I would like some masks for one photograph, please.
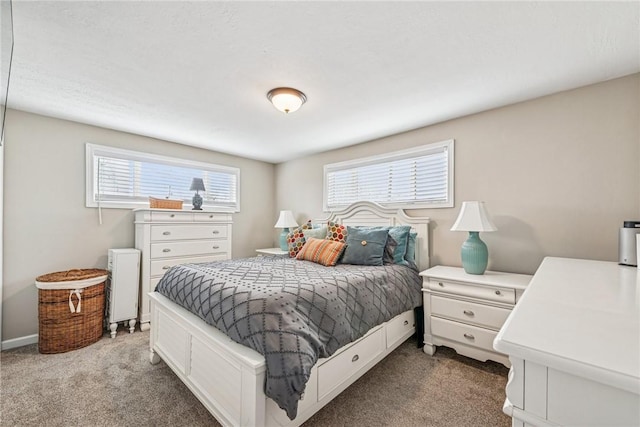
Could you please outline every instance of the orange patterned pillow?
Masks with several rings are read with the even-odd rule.
[[[327,226],[328,227],[326,239],[339,242],[346,243],[347,234],[347,230],[346,226],[336,223],[332,221],[328,221]]]
[[[338,260],[342,254],[347,244],[341,242],[324,239],[309,238],[297,254],[296,259],[301,260],[306,260],[321,264],[325,266],[335,266]]]

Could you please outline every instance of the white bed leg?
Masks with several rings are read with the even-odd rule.
[[[425,343],[423,349],[424,353],[429,354],[427,355],[433,356],[435,352],[436,348],[436,346],[429,344]]]
[[[161,359],[159,355],[157,355],[153,349],[150,349],[150,352],[149,357],[150,363],[154,365],[159,363]]]
[[[129,331],[130,333],[134,333],[135,330],[136,320],[135,318],[129,320]]]

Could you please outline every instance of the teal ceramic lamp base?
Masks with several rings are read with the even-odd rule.
[[[279,241],[280,245],[280,249],[284,251],[288,251],[287,235],[290,232],[288,227],[284,228],[280,235]]]
[[[466,273],[480,275],[484,274],[488,264],[488,250],[486,244],[479,238],[479,232],[470,231],[468,239],[462,245],[461,253],[462,265]]]

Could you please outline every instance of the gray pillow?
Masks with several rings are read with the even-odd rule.
[[[383,257],[388,235],[388,230],[370,230],[360,229],[353,227],[347,227],[347,236],[346,243],[347,245],[342,258],[342,263],[346,264],[379,266],[383,265]]]
[[[306,240],[307,239],[312,238],[323,239],[326,237],[327,231],[327,227],[325,226],[323,227],[308,229],[303,230],[302,232]]]

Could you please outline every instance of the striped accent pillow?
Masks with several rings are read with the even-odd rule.
[[[309,238],[297,254],[296,259],[301,260],[306,260],[327,266],[335,266],[338,260],[344,251],[346,244],[338,241],[334,241],[323,239]]]

